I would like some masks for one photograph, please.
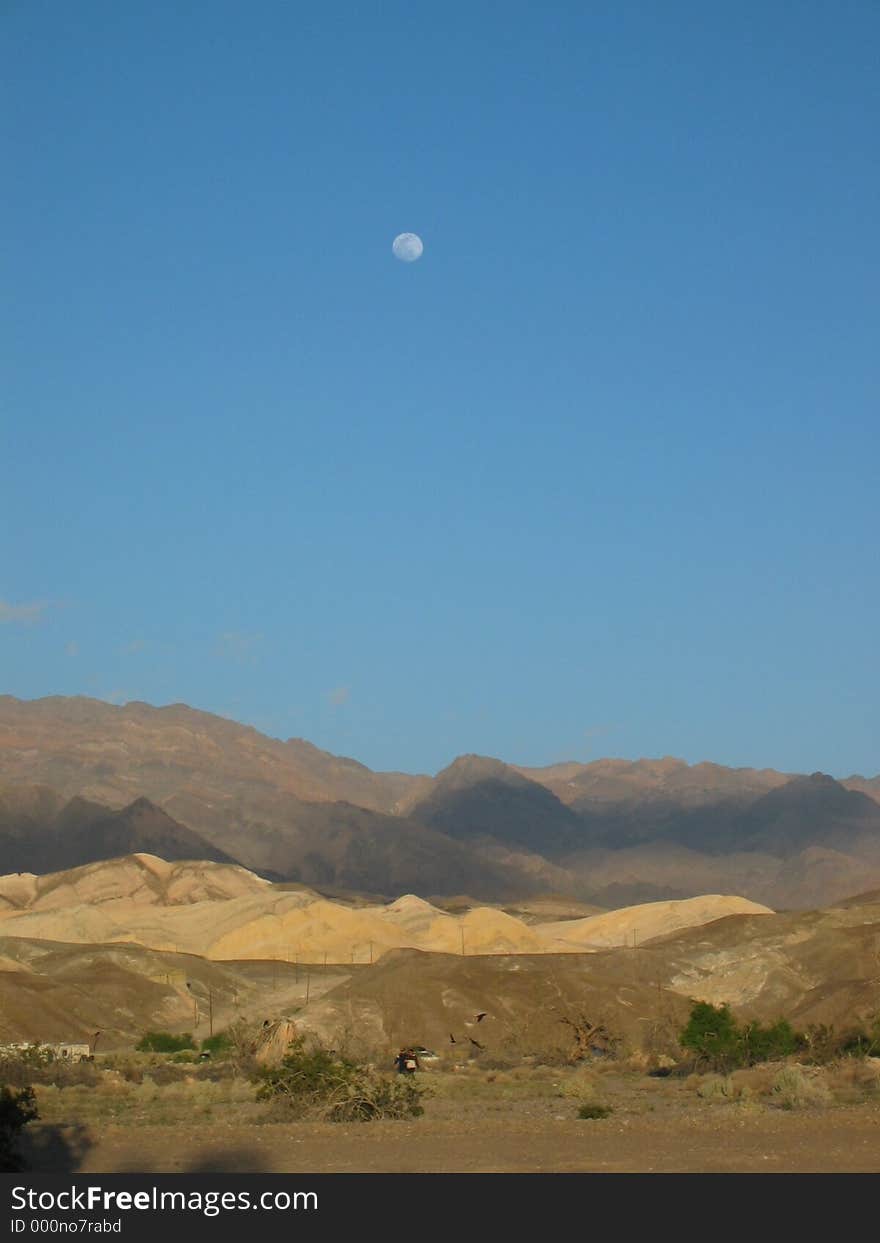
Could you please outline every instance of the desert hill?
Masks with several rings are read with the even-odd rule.
[[[718,1004],[725,1000],[741,1013],[765,1020],[784,1013],[800,1026],[822,1023],[847,1026],[868,1020],[878,1012],[878,980],[880,976],[880,904],[872,894],[862,898],[816,911],[781,913],[765,917],[744,914],[659,937],[635,952],[642,964],[639,970],[665,987]]]
[[[527,923],[497,908],[476,906],[455,916],[410,893],[389,904],[355,905],[332,901],[305,887],[277,886],[238,867],[200,862],[172,864],[144,853],[48,876],[16,875],[0,877],[0,930],[4,935],[67,942],[136,944],[162,951],[183,951],[216,960],[279,959],[302,962],[357,963],[376,961],[388,950],[407,947],[433,952],[467,954],[579,952],[618,943],[635,933],[642,938],[740,912],[769,913],[767,909],[738,897],[706,896],[695,900],[605,913],[577,920]]]
[[[191,1031],[199,1038],[209,1035],[210,1014],[217,1030],[240,1017],[259,1024],[264,1018],[303,1006],[307,995],[314,998],[351,976],[354,967],[343,972],[333,967],[312,969],[307,983],[304,973],[284,962],[214,963],[193,955],[158,952],[135,945],[74,944],[0,935],[0,1043],[28,1041],[92,1041],[98,1032],[98,1051],[130,1047],[148,1030]]]
[[[130,1042],[148,1027],[191,1029],[195,1020],[204,1027],[210,996],[218,1026],[236,1017],[293,1015],[298,1023],[335,1041],[347,1032],[377,1046],[415,1040],[459,1055],[540,1051],[571,1038],[567,1020],[580,1015],[604,1024],[635,1047],[647,1047],[661,1030],[678,1030],[691,998],[729,1002],[739,1014],[769,1020],[784,1015],[803,1028],[812,1023],[851,1024],[876,1014],[880,951],[880,906],[875,892],[820,910],[775,914],[746,900],[718,895],[528,924],[500,910],[478,906],[455,916],[412,894],[375,906],[334,902],[307,888],[276,885],[233,865],[165,861],[142,854],[43,877],[16,874],[0,878],[0,1039],[73,1039],[102,1028],[110,1047]]]
[[[549,1049],[564,1047],[571,1030],[567,1022],[580,1016],[605,1025],[632,1048],[661,1049],[682,1027],[693,998],[731,1004],[738,1016],[771,1022],[785,1015],[802,1031],[817,1023],[845,1030],[876,1017],[880,942],[880,904],[875,900],[795,914],[735,913],[624,948],[620,947],[588,955],[560,954],[463,958],[401,950],[387,954],[375,968],[341,983],[299,1014],[298,1023],[329,1039],[352,1023],[373,1042],[421,1041],[448,1055],[481,1057],[525,1052],[546,1056]]]
[[[575,1040],[566,1020],[603,1024],[631,1047],[644,1047],[660,1014],[677,1031],[686,1021],[690,1003],[679,994],[603,972],[595,956],[568,955],[465,957],[405,950],[390,953],[376,966],[343,982],[297,1015],[298,1026],[332,1043],[342,1030],[354,1031],[366,1046],[393,1048],[404,1043],[424,1044],[437,1053],[462,1061],[480,1057],[564,1054],[572,1049]]]
[[[729,916],[746,914],[761,916],[772,914],[770,909],[742,898],[720,895],[703,895],[692,899],[661,901],[626,907],[583,918],[543,924],[540,929],[544,943],[558,952],[568,947],[576,950],[636,946],[647,941],[685,928],[700,927]]]
[[[855,774],[843,779],[842,783],[846,788],[859,791],[868,795],[880,804],[880,775],[870,778],[866,778],[858,774]]]
[[[168,861],[147,853],[137,853],[127,857],[92,863],[60,872],[43,875],[22,872],[0,876],[0,916],[13,913],[63,911],[71,907],[127,902],[135,906],[187,906],[201,902],[220,902],[247,896],[261,895],[273,889],[270,882],[237,865],[225,865],[203,860],[182,862]]]

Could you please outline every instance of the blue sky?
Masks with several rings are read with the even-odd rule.
[[[872,2],[498,4],[206,3],[6,3],[0,16],[4,167],[13,172],[4,201],[3,392],[0,488],[0,690],[27,698],[53,693],[192,704],[386,768],[434,771],[467,750],[525,763],[660,754],[840,775],[880,770],[878,387],[880,8]],[[390,242],[403,230],[420,234],[426,251],[413,265],[394,260]]]

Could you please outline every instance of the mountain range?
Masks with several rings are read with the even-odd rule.
[[[119,706],[81,697],[22,700],[0,695],[0,871],[52,871],[140,850],[171,860],[190,858],[239,863],[270,879],[393,898],[403,892],[503,901],[550,893],[609,907],[714,892],[738,893],[776,908],[818,906],[880,883],[880,777],[832,778],[664,759],[606,760],[529,769],[474,755],[461,756],[435,776],[374,772],[357,761],[328,754],[302,739],[276,740],[232,721],[179,704],[160,708],[137,702]]]

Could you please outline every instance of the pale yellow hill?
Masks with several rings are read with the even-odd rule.
[[[634,936],[637,944],[668,933],[705,924],[730,915],[751,914],[772,914],[771,909],[738,896],[704,895],[695,898],[655,902],[627,907],[578,920],[555,922],[536,926],[548,951],[603,949],[632,945]]]
[[[153,855],[141,853],[118,859],[87,864],[67,871],[38,876],[28,873],[16,873],[0,877],[0,919],[14,911],[43,911],[118,901],[128,901],[140,905],[172,906],[235,898],[251,894],[264,894],[273,889],[272,884],[240,866],[200,861],[169,863]]]
[[[308,889],[273,885],[240,867],[202,862],[167,863],[153,856],[142,854],[42,877],[23,875],[0,877],[0,931],[9,936],[87,944],[134,943],[154,950],[196,954],[215,960],[270,959],[335,964],[376,962],[387,950],[409,948],[456,955],[526,954],[588,951],[627,944],[709,922],[730,914],[769,913],[767,908],[738,897],[709,896],[674,902],[658,902],[569,921],[528,923],[496,908],[474,907],[461,915],[449,914],[410,893],[385,906],[353,906],[325,898]]]

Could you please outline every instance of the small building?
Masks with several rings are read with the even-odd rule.
[[[31,1042],[17,1042],[0,1045],[0,1056],[18,1056],[29,1055],[45,1061],[59,1060],[73,1062],[89,1060],[93,1054],[89,1043],[76,1041],[70,1042],[53,1042],[33,1041]]]

